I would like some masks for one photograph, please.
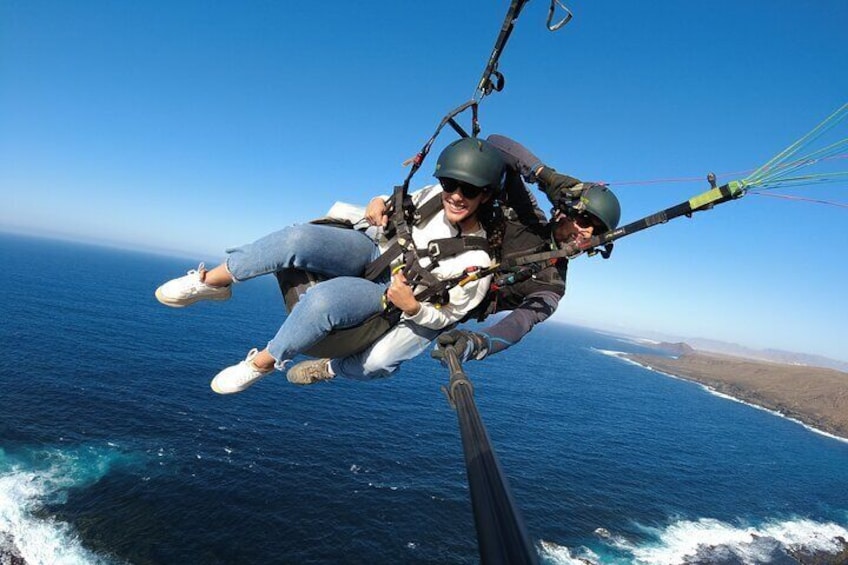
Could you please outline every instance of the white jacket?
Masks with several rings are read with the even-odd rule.
[[[456,323],[483,301],[491,282],[491,275],[461,287],[457,285],[449,291],[449,303],[439,307],[431,303],[423,302],[419,311],[413,316],[401,315],[403,319],[430,329],[438,330]],[[469,267],[488,268],[492,262],[486,250],[471,250],[452,257],[441,259],[436,267],[431,271],[438,279],[443,280],[460,276]],[[426,249],[430,241],[458,236],[460,232],[457,227],[448,221],[442,208],[431,218],[412,228],[412,237],[418,249]],[[441,198],[442,189],[439,183],[422,188],[410,195],[414,204],[418,206],[433,198]],[[364,218],[364,210],[337,203],[328,215],[337,218],[342,217],[356,222]],[[384,253],[388,247],[388,242],[379,228],[375,231],[369,230],[369,234],[375,239]],[[482,228],[476,232],[462,234],[469,236],[487,237]],[[420,259],[422,266],[426,267],[430,262],[429,257],[424,256]],[[401,257],[392,262],[392,268],[399,265],[403,262]]]

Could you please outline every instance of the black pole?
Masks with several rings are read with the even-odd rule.
[[[538,557],[527,533],[524,522],[510,492],[507,479],[502,470],[474,401],[472,384],[468,379],[453,348],[447,347],[445,351],[445,360],[450,371],[450,382],[447,394],[457,413],[465,458],[481,561],[484,565],[503,564],[538,564]]]
[[[683,216],[690,216],[697,212],[712,209],[714,206],[740,198],[745,195],[747,189],[738,181],[733,181],[719,187],[712,188],[708,191],[695,196],[686,201],[660,211],[598,236],[594,236],[581,243],[570,243],[558,251],[537,253],[523,256],[511,261],[512,265],[519,266],[562,257],[570,259],[604,245],[610,244],[618,239]]]

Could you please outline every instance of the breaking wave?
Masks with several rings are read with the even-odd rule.
[[[105,476],[116,462],[123,457],[115,448],[80,447],[73,449],[45,448],[10,455],[0,448],[0,563],[60,564],[104,564],[113,562],[109,558],[92,553],[83,546],[72,526],[45,514],[46,505],[65,503],[69,489],[83,487],[93,484]]]
[[[631,563],[640,565],[735,564],[830,562],[835,563],[848,556],[848,528],[832,522],[824,523],[802,518],[766,522],[757,526],[730,523],[704,518],[695,521],[681,520],[662,528],[639,527],[647,537],[641,541],[634,541],[600,527],[594,532],[598,542],[589,547],[569,548],[545,541],[541,542],[541,555],[545,562],[561,565],[588,564]]]

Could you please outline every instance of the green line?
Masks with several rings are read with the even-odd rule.
[[[781,171],[781,165],[785,163],[803,147],[808,145],[816,139],[834,126],[848,115],[848,103],[846,103],[819,124],[809,132],[756,170],[743,181],[746,185],[754,185],[774,175],[774,171]],[[804,166],[804,159],[800,159],[800,166]]]

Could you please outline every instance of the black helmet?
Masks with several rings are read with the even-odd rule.
[[[457,180],[497,193],[502,189],[505,170],[505,164],[499,151],[493,146],[487,142],[476,138],[462,138],[448,145],[442,152],[437,161],[434,176],[439,179],[446,178]]]
[[[595,217],[602,223],[605,228],[601,233],[613,230],[617,227],[620,220],[621,212],[620,204],[617,198],[609,188],[602,185],[589,183],[582,191],[578,201],[572,206],[575,211],[590,214]]]

